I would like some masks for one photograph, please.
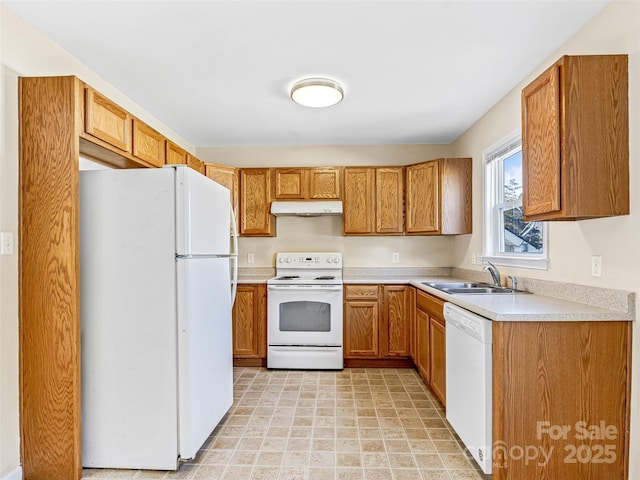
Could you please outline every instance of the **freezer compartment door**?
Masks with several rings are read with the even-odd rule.
[[[177,259],[178,287],[178,355],[179,389],[178,393],[179,415],[179,456],[184,459],[193,458],[233,403],[233,392],[232,327],[229,259],[224,258]]]
[[[224,255],[230,253],[230,193],[228,189],[188,167],[184,166],[174,166],[176,173],[176,229],[177,255]]]

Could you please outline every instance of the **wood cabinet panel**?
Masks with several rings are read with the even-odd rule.
[[[205,163],[205,175],[221,185],[229,189],[232,208],[236,216],[236,223],[238,220],[239,191],[238,184],[238,170],[235,168],[221,165]]]
[[[523,144],[527,145],[526,169],[529,175],[525,175],[522,201],[524,214],[529,215],[537,215],[545,213],[556,212],[560,209],[560,102],[559,83],[560,71],[559,66],[555,65],[544,73],[523,91],[522,95],[523,111]]]
[[[166,143],[166,164],[187,164],[187,152],[183,149],[177,145],[172,142],[167,140]]]
[[[375,209],[374,205],[375,185],[375,169],[369,168],[345,168],[344,173],[344,191],[343,214],[343,232],[345,235],[352,234],[370,234],[374,231],[375,223]]]
[[[275,199],[291,199],[304,200],[308,195],[307,191],[308,177],[308,170],[299,168],[293,169],[288,169],[276,168],[274,170],[275,182]]]
[[[162,167],[165,162],[165,138],[155,130],[137,119],[133,118],[133,148],[132,152],[135,157],[146,162],[155,167]]]
[[[378,332],[379,320],[379,305],[377,301],[373,302],[369,301],[350,301],[345,302],[344,319],[344,354],[345,358],[351,358],[366,357],[375,358],[379,356]]]
[[[240,235],[247,236],[275,236],[275,221],[274,216],[270,214],[270,209],[272,198],[272,191],[271,170],[263,168],[240,169]]]
[[[262,284],[246,284],[238,286],[236,298],[233,309],[233,354],[235,358],[266,358],[266,286]]]
[[[315,199],[336,200],[341,198],[341,169],[337,167],[328,167],[326,168],[314,168],[309,170],[309,191],[308,195],[310,199]]]
[[[19,300],[20,395],[21,463],[25,479],[55,479],[78,480],[82,477],[81,440],[80,300],[79,199],[79,134],[83,128],[75,107],[82,102],[82,86],[76,77],[20,77],[18,95],[20,120],[19,203]]]
[[[430,359],[431,355],[429,336],[429,315],[422,310],[416,309],[416,351],[414,356],[414,360],[418,371],[423,378],[427,383],[431,383],[431,376]]]
[[[126,152],[132,152],[131,139],[131,121],[132,117],[128,112],[117,105],[88,86],[85,90],[85,132],[90,135]]]
[[[450,235],[472,233],[472,160],[468,158],[443,158],[406,167],[406,233],[413,235],[417,234],[426,235]]]
[[[593,479],[628,479],[630,384],[631,322],[551,322],[493,322],[493,441],[503,446],[503,453],[523,445],[539,445],[552,454],[544,464],[528,461],[523,457],[498,455],[494,457],[493,478],[497,480],[517,480],[529,478],[574,480]],[[566,435],[549,433],[549,429],[565,428],[569,428]],[[580,435],[588,429],[590,434]]]
[[[379,289],[378,285],[345,285],[344,290],[344,300],[378,300],[378,293]]]
[[[385,285],[382,289],[383,294],[382,299],[382,324],[380,330],[380,353],[381,357],[394,357],[401,356],[406,357],[410,356],[410,345],[411,323],[413,315],[413,310],[410,300],[413,298],[411,294],[411,287],[400,285]]]
[[[204,175],[205,173],[205,166],[204,162],[203,162],[196,157],[189,154],[187,154],[187,165],[191,168],[200,173]]]
[[[410,166],[406,168],[407,225],[406,229],[407,233],[437,233],[440,229],[440,214],[439,164],[437,160]]]
[[[404,230],[404,167],[383,167],[381,168],[376,168],[376,228],[375,232],[381,234],[402,234]]]
[[[564,56],[522,91],[522,122],[523,208],[525,221],[548,220],[575,220],[629,214],[629,130],[628,107],[628,55],[594,55],[590,56]]]
[[[443,406],[446,406],[446,335],[444,319],[434,316],[430,316],[429,330],[430,360],[430,385],[434,393]]]

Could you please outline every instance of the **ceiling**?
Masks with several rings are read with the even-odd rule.
[[[607,1],[583,0],[367,1],[363,0],[215,1],[42,1],[4,1],[5,5],[83,62],[96,73],[194,145],[342,145],[451,143],[606,5]],[[289,98],[289,87],[307,75],[335,78],[346,90],[343,102],[323,110],[295,105]]]

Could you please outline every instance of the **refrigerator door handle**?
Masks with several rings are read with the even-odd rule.
[[[185,260],[194,259],[198,259],[219,258],[235,258],[238,256],[235,254],[192,254],[182,255],[178,254],[174,257],[178,260],[187,259]]]
[[[236,216],[232,204],[230,207],[230,211],[232,223],[232,230],[233,248],[232,257],[231,261],[233,262],[232,287],[231,302],[232,308],[236,298],[238,282],[238,237],[236,221]]]

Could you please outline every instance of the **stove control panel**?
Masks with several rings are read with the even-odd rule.
[[[293,268],[298,268],[302,269],[309,268],[313,269],[324,268],[342,268],[342,254],[338,252],[309,253],[305,252],[295,252],[293,253],[277,253],[276,260],[276,267]]]

